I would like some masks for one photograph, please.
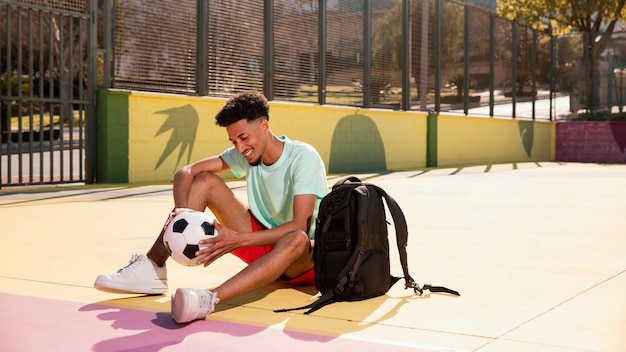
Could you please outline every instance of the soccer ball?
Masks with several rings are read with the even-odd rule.
[[[206,247],[197,245],[199,241],[217,236],[217,231],[213,225],[213,219],[203,212],[195,211],[188,211],[179,214],[169,223],[164,234],[163,239],[165,245],[172,259],[178,263],[187,266],[197,266],[196,257],[195,252]]]

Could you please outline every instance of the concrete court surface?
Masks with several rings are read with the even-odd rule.
[[[269,351],[286,350],[313,351],[337,350],[390,351],[626,351],[626,165],[606,165],[544,162],[507,164],[358,175],[386,189],[403,208],[409,225],[409,262],[411,275],[420,283],[440,284],[458,290],[462,297],[433,294],[418,299],[399,282],[384,296],[360,302],[335,303],[307,316],[299,312],[274,314],[273,309],[305,305],[316,295],[314,287],[291,287],[277,283],[224,304],[206,320],[178,326],[169,318],[170,295],[145,296],[108,294],[91,288],[97,274],[111,273],[125,265],[131,254],[147,251],[171,206],[171,185],[100,185],[7,189],[0,190],[0,239],[4,247],[0,259],[0,351]],[[168,262],[170,294],[178,287],[214,287],[244,266],[239,260],[227,254],[208,268],[189,268]],[[235,181],[229,183],[237,195],[245,198],[245,182]],[[396,249],[392,249],[392,272],[401,275]],[[330,186],[337,176],[328,176]]]

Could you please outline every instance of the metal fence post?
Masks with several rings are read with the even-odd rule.
[[[364,0],[363,21],[363,49],[364,53],[363,70],[363,108],[370,108],[372,105],[372,97],[371,93],[372,85],[372,76],[371,72],[372,68],[372,54],[371,31],[371,0]]]
[[[532,83],[531,91],[532,113],[532,119],[534,122],[536,115],[536,83],[537,77],[536,73],[537,69],[537,42],[538,38],[537,31],[533,29],[532,32],[531,64],[532,69],[531,70],[531,79]]]
[[[326,47],[327,25],[327,12],[326,10],[327,4],[326,0],[319,0],[318,13],[318,78],[318,103],[322,105],[326,103]]]
[[[435,0],[435,33],[434,44],[435,56],[434,60],[435,70],[435,111],[439,113],[441,110],[441,62],[441,11],[441,4],[442,0]]]
[[[401,52],[402,58],[401,68],[402,74],[402,93],[401,110],[410,110],[411,106],[411,101],[410,78],[411,74],[410,69],[410,60],[411,62],[410,47],[411,30],[410,21],[410,8],[409,0],[402,0],[402,48]],[[437,84],[437,78],[434,83]]]
[[[197,6],[196,10],[197,14],[196,47],[196,93],[201,96],[204,96],[208,95],[208,32],[209,28],[208,21],[208,13],[209,15],[208,2],[205,0],[197,0]]]
[[[494,14],[490,14],[489,17],[489,55],[489,116],[492,117],[494,116],[494,104],[495,96],[494,92],[495,86],[495,76],[494,72],[495,68],[495,18]]]
[[[263,88],[264,94],[268,100],[273,100],[274,96],[273,92],[274,86],[274,0],[264,0],[264,58],[263,63],[264,71]]]
[[[463,107],[464,115],[468,116],[469,104],[469,87],[470,83],[469,62],[469,32],[470,28],[469,21],[470,21],[469,14],[469,7],[465,6],[464,9],[464,62],[463,73],[464,77],[463,98]]]
[[[103,0],[103,47],[101,51],[103,52],[103,88],[111,88],[113,79],[113,39],[114,37],[113,28],[115,9],[114,1],[109,0]]]
[[[419,86],[420,110],[427,110],[428,75],[429,47],[428,48],[429,12],[429,1],[422,1],[421,26],[421,32],[420,55],[420,69],[419,76],[420,74]]]
[[[553,35],[551,26],[549,27],[550,43],[550,77],[549,82],[550,86],[549,97],[549,120],[551,121],[556,120],[556,116],[552,116],[554,115],[553,109],[555,109],[554,103],[556,85],[555,83],[556,61],[556,52],[557,46],[556,37]]]
[[[516,117],[517,89],[517,58],[518,52],[517,48],[518,44],[518,31],[517,22],[512,22],[512,59],[511,68],[512,72],[511,76],[512,102],[512,118],[515,119]]]
[[[97,35],[98,31],[97,18],[97,0],[87,0],[87,12],[89,16],[89,21],[87,27],[87,61],[88,85],[87,89],[88,99],[86,118],[86,130],[85,147],[86,151],[85,174],[85,183],[90,184],[94,183],[97,170],[97,125],[96,106],[97,78]]]

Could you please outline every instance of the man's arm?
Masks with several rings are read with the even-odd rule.
[[[201,259],[197,260],[199,264],[207,266],[215,260],[225,254],[239,247],[256,246],[273,245],[283,236],[288,233],[298,230],[307,233],[310,227],[316,201],[316,196],[312,194],[295,195],[293,208],[294,214],[294,219],[271,229],[250,233],[238,233],[216,222],[216,228],[219,235],[211,239],[199,242],[209,247],[199,251],[198,255]]]

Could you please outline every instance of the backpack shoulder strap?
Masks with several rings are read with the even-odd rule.
[[[377,186],[374,186],[378,192],[382,195],[386,202],[393,219],[396,235],[396,239],[399,256],[405,280],[405,288],[413,288],[415,293],[418,295],[422,295],[425,290],[432,292],[440,292],[460,296],[460,294],[456,291],[445,287],[426,284],[421,287],[417,284],[409,274],[406,247],[408,243],[408,229],[405,216],[403,212],[395,200],[381,188]]]
[[[408,271],[406,247],[408,242],[408,229],[405,216],[398,204],[388,193],[378,186],[374,186],[385,200],[393,219],[395,229],[397,246],[399,253],[400,260],[406,283],[407,282],[412,279]]]
[[[336,298],[335,294],[333,290],[329,290],[321,296],[314,302],[310,304],[303,306],[295,308],[278,309],[273,311],[276,313],[293,311],[297,310],[308,309],[304,314],[308,315],[309,314],[316,311],[325,306],[332,303],[336,302]]]

